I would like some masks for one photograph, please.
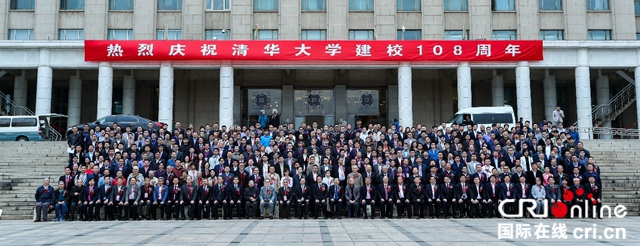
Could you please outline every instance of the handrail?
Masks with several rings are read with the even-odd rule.
[[[598,123],[604,121],[612,120],[618,116],[625,109],[632,103],[636,100],[635,89],[635,85],[629,83],[619,92],[612,98],[611,98],[607,104],[596,105],[592,111],[592,118],[594,122]]]
[[[12,101],[14,100],[7,100],[7,96],[4,93],[0,91],[0,110],[5,111],[8,105],[10,111],[5,113],[7,114],[12,115],[35,115],[33,111],[26,107],[17,105]]]
[[[640,129],[613,128],[601,127],[596,127],[586,128],[582,127],[576,130],[579,132],[587,133],[594,136],[594,138],[600,138],[603,136],[608,136],[615,139],[640,139]]]

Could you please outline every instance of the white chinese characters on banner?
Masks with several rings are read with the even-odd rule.
[[[248,45],[244,44],[234,44],[232,48],[233,51],[232,56],[247,56],[247,53],[249,49]]]
[[[511,54],[513,58],[514,56],[515,58],[516,54],[520,54],[521,53],[520,49],[520,45],[517,45],[509,44],[505,50],[506,55],[507,54]]]
[[[107,48],[107,55],[108,57],[121,56],[119,57],[123,56],[123,52],[122,47],[118,44],[110,44]]]
[[[280,48],[278,44],[267,44],[264,48],[264,54],[269,54],[270,56],[274,56],[276,54],[280,54]]]
[[[203,56],[213,56],[217,55],[216,48],[217,50],[217,46],[214,44],[203,44],[201,48],[201,52]]]
[[[371,56],[371,46],[367,44],[363,44],[359,45],[356,45],[356,56]]]
[[[139,44],[138,52],[138,56],[152,56],[154,55],[153,52],[154,45],[152,44]]]
[[[489,44],[479,44],[478,43],[477,48],[476,56],[483,56],[490,57],[491,55],[491,45]]]
[[[341,48],[340,44],[328,44],[325,48],[326,52],[324,52],[330,55],[330,56],[334,56],[341,53]]]
[[[175,45],[171,45],[170,51],[168,55],[170,56],[174,56],[178,55],[185,56],[185,53],[186,45],[181,44],[177,44]]]
[[[297,50],[299,50],[300,51],[296,53],[295,56],[299,56],[303,54],[307,56],[308,56],[312,55],[308,52],[306,51],[311,49],[311,47],[308,47],[304,44],[300,44],[302,45],[298,47],[297,45],[295,48]]]

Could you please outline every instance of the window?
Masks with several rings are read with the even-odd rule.
[[[85,1],[83,0],[61,0],[60,3],[60,10],[84,10],[84,5]]]
[[[78,29],[63,29],[59,30],[59,40],[84,40],[84,30]]]
[[[397,11],[420,11],[421,9],[421,1],[419,0],[397,0]]]
[[[35,0],[11,0],[10,5],[10,9],[13,10],[34,10],[35,4]]]
[[[108,31],[108,40],[132,40],[133,38],[133,30],[131,29],[111,29],[109,30]]]
[[[591,40],[611,40],[611,30],[588,30],[588,39]]]
[[[493,114],[493,122],[500,123],[508,123],[513,122],[513,115],[508,113],[505,113],[501,114]]]
[[[473,114],[473,122],[476,124],[489,124],[493,123],[493,115],[491,114]]]
[[[349,0],[349,10],[354,11],[372,11],[373,9],[373,0]]]
[[[134,6],[134,0],[110,0],[109,10],[133,10]]]
[[[468,4],[467,0],[444,0],[444,10],[447,11],[468,11]]]
[[[639,40],[640,40],[640,33],[636,33],[636,39]]]
[[[302,30],[301,35],[301,40],[326,40],[326,30]]]
[[[540,30],[540,39],[543,40],[564,40],[563,35],[563,30]]]
[[[635,15],[640,15],[640,0],[634,0],[634,3]]]
[[[555,11],[562,10],[562,0],[539,0],[539,10],[548,11]]]
[[[278,9],[278,0],[254,0],[254,11],[277,11]]]
[[[302,10],[305,11],[325,11],[326,9],[326,1],[324,0],[302,0]]]
[[[13,118],[12,123],[12,127],[30,127],[37,126],[37,119],[35,118]]]
[[[515,11],[515,0],[492,0],[492,11]]]
[[[230,0],[206,0],[207,6],[206,5],[207,10],[229,10],[230,8]]]
[[[278,40],[278,30],[272,29],[267,29],[265,30],[258,30],[257,33],[254,29],[254,40]]]
[[[172,30],[170,29],[165,31],[164,29],[160,29],[158,30],[157,31],[157,40],[182,40],[182,30]]]
[[[9,31],[9,35],[8,39],[11,40],[33,40],[34,38],[34,31],[31,29],[10,29]]]
[[[229,30],[221,29],[211,29],[209,30],[205,30],[205,39],[208,40],[229,40],[230,38],[230,32]]]
[[[587,10],[601,11],[610,10],[609,5],[609,0],[586,0],[587,2]]]
[[[372,30],[349,30],[349,40],[374,40],[374,31]]]
[[[0,118],[0,127],[9,127],[11,122],[11,119],[9,118]]]
[[[445,30],[444,35],[445,36],[444,39],[447,40],[468,40],[469,38],[469,32],[467,29],[464,33],[463,30]]]
[[[493,31],[492,32],[492,39],[495,40],[515,40],[516,38],[516,30],[495,30]]]
[[[407,30],[403,31],[401,30],[397,30],[397,40],[421,40],[421,30]]]
[[[182,10],[182,0],[157,0],[158,6],[158,10],[170,10],[168,11],[175,10]]]

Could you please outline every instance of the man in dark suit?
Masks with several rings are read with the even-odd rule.
[[[578,178],[573,178],[573,184],[570,188],[570,191],[574,193],[573,194],[572,206],[579,206],[581,207],[583,212],[585,211],[584,205],[584,201],[586,197],[585,187],[581,185],[581,180]],[[578,190],[582,190],[582,192],[578,192]],[[569,214],[571,214],[571,210],[570,209]],[[577,217],[579,215],[573,215]]]
[[[362,209],[364,214],[364,218],[366,219],[370,216],[367,213],[366,205],[370,205],[370,209],[371,211],[370,215],[371,219],[374,219],[375,215],[375,202],[377,198],[377,192],[374,185],[372,185],[372,180],[369,176],[365,178],[365,183],[360,189],[360,196]],[[369,165],[367,165],[368,168],[372,167]]]
[[[405,210],[407,211],[407,218],[412,218],[411,202],[409,193],[409,189],[407,187],[404,183],[402,176],[397,178],[397,185],[392,187],[392,192],[394,196],[394,200],[396,205],[397,214],[397,218],[402,218]]]
[[[96,202],[100,196],[100,190],[95,184],[95,179],[89,179],[89,186],[85,187],[82,193],[80,201],[81,202],[80,206],[80,210],[81,220],[86,221],[90,221],[94,220],[94,214]]]
[[[592,218],[602,218],[602,214],[600,214],[600,210],[602,205],[601,196],[601,191],[600,187],[598,183],[596,183],[596,180],[594,176],[590,176],[588,182],[589,183],[585,186],[586,190],[586,198],[588,201],[588,205],[586,206],[591,206],[595,205],[595,209],[590,209],[595,212],[593,213],[594,217]],[[591,216],[590,214],[586,214],[585,219],[586,218]],[[586,213],[586,209],[585,212]]]
[[[154,215],[155,215],[155,211],[153,208],[153,202],[154,186],[150,184],[150,180],[147,176],[144,181],[144,185],[140,188],[141,196],[138,205],[137,209],[138,213],[138,219],[141,220],[143,212],[142,214],[143,207],[145,207],[145,219],[149,221],[152,217],[152,210]]]
[[[369,164],[365,166],[365,171],[363,174],[363,178],[370,178],[372,186],[376,186],[378,183],[378,177],[376,172],[375,172],[370,164]]]
[[[124,204],[126,196],[126,188],[124,185],[125,179],[123,178],[118,178],[117,181],[117,186],[113,188],[112,192],[111,193],[111,198],[108,205],[112,206],[115,210],[116,216],[115,214],[116,219],[120,220],[124,219],[122,217],[122,210],[123,210],[125,206]]]
[[[326,184],[322,183],[322,177],[318,176],[317,178],[316,176],[316,184],[312,185],[312,198],[314,202],[314,215],[315,219],[318,219],[319,215],[319,207],[321,207],[322,211],[323,216],[324,215],[325,219],[327,219],[326,208],[326,200],[328,193],[328,188]]]
[[[72,175],[71,174],[71,168],[67,167],[65,167],[65,171],[64,169],[65,175],[60,176],[58,182],[62,181],[63,183],[64,181],[65,185],[64,189],[68,191],[72,191],[71,190],[74,185],[74,179]]]
[[[500,184],[500,198],[499,203],[504,202],[504,200],[509,199],[515,199],[516,197],[515,185],[511,182],[511,177],[509,176],[505,176],[504,178],[504,182]],[[505,213],[510,214],[512,214],[515,210],[514,204],[513,202],[503,205]]]
[[[159,177],[157,186],[154,189],[153,202],[153,206],[151,215],[154,220],[156,219],[156,209],[154,208],[160,208],[160,219],[164,220],[168,218],[165,217],[166,210],[166,206],[168,193],[168,186],[165,185],[165,182],[164,177]]]
[[[208,179],[204,179],[203,178],[202,185],[198,187],[197,202],[198,200],[197,206],[197,210],[200,215],[196,218],[200,219],[203,218],[203,219],[207,219],[211,218],[210,210],[211,208],[210,200],[213,193],[210,185]]]
[[[520,182],[515,186],[516,196],[515,195],[516,203],[516,211],[520,211],[519,204],[519,200],[522,199],[527,199],[531,198],[531,191],[530,189],[531,185],[529,185],[526,181],[526,177],[522,175],[519,179]],[[526,211],[524,211],[524,215],[526,218]]]
[[[466,217],[469,209],[468,209],[470,202],[469,184],[467,183],[466,182],[466,176],[460,176],[460,182],[455,186],[454,190],[455,198],[457,201],[458,209],[461,213],[458,215],[453,215],[457,218],[462,218]]]
[[[171,214],[174,214],[174,219],[178,221],[179,215],[179,211],[183,211],[182,213],[184,214],[183,205],[181,202],[183,198],[182,194],[182,190],[179,184],[179,177],[174,177],[172,181],[172,185],[168,187],[168,194],[166,206],[166,218],[169,219],[171,218]]]
[[[553,178],[549,178],[548,180],[549,184],[545,187],[546,198],[549,203],[549,207],[550,207],[555,203],[561,200],[562,196],[562,190],[560,186],[556,184],[555,179]]]
[[[112,206],[108,205],[110,201],[111,197],[112,184],[109,176],[104,176],[104,184],[101,186],[99,186],[100,196],[96,202],[95,206],[96,216],[97,221],[101,219],[103,220],[107,220],[112,217]],[[104,216],[100,218],[100,214],[101,207],[104,207]]]
[[[484,211],[484,205],[483,201],[485,201],[484,192],[484,187],[479,178],[475,177],[472,184],[470,186],[470,213],[469,218],[475,218],[484,217],[482,211]]]
[[[417,217],[415,218],[419,219],[423,217],[423,207],[425,203],[423,188],[423,186],[421,183],[421,179],[419,176],[415,176],[413,180],[414,181],[409,187],[409,193],[411,202],[413,206],[413,214]]]
[[[489,176],[489,182],[484,185],[483,205],[483,209],[482,214],[487,215],[487,209],[489,218],[494,218],[494,213],[497,207],[498,202],[500,195],[500,184],[496,183],[496,176]]]
[[[233,217],[233,209],[235,206],[236,210],[236,213],[238,217],[238,219],[241,219],[242,215],[242,188],[239,183],[239,179],[238,177],[234,177],[232,183],[233,184],[227,187],[230,189],[227,189],[228,197],[228,210],[227,219],[232,219]],[[225,168],[226,169],[229,167]]]
[[[429,183],[425,187],[424,196],[427,205],[429,209],[429,218],[433,219],[434,218],[440,218],[440,214],[439,211],[442,206],[442,201],[440,198],[440,193],[441,191],[439,186],[436,181],[436,177],[431,176],[429,179]]]
[[[260,172],[260,170],[258,167],[254,167],[252,175],[248,178],[253,181],[253,186],[254,186],[259,189],[261,188],[264,180]]]
[[[211,197],[211,203],[213,214],[214,221],[218,219],[218,206],[222,206],[223,215],[222,213],[223,218],[226,218],[228,213],[228,204],[227,200],[228,196],[227,189],[222,177],[218,176],[216,184],[212,187],[213,191],[213,195]]]
[[[441,187],[440,199],[442,200],[442,204],[444,209],[444,214],[445,218],[451,217],[449,211],[451,210],[454,217],[457,213],[457,208],[458,208],[455,195],[454,192],[454,187],[452,183],[449,181],[451,181],[449,176],[444,176],[444,179],[443,177],[444,182],[441,186]]]
[[[379,204],[381,213],[381,218],[391,218],[392,216],[393,197],[391,189],[392,187],[390,183],[389,185],[389,179],[387,176],[383,176],[382,181],[378,188],[379,200]]]
[[[541,170],[540,172],[539,165],[541,163],[537,162],[535,163],[531,163],[531,170],[527,171],[526,174],[526,182],[531,186],[535,185],[536,181],[535,181],[537,177],[543,178],[542,177],[543,174]]]
[[[258,186],[254,185],[254,181],[253,179],[249,179],[247,186],[244,190],[244,194],[243,192],[245,203],[245,218],[249,218],[252,219],[258,214],[259,204],[260,203],[259,196],[260,190]]]
[[[344,187],[341,186],[339,178],[334,178],[333,181],[333,186],[329,187],[329,191],[328,194],[329,198],[330,208],[332,219],[336,218],[341,219],[342,209],[344,198],[345,196]]]
[[[304,177],[300,179],[300,185],[298,186],[294,186],[293,190],[296,201],[296,217],[298,217],[298,219],[302,219],[303,216],[306,220],[308,218],[309,202],[310,193],[311,193],[307,185],[306,184],[306,177],[305,179]]]
[[[279,213],[280,219],[287,218],[285,219],[290,219],[290,215],[291,201],[293,196],[293,192],[292,192],[290,187],[289,186],[289,180],[284,178],[282,187],[280,187],[277,195],[278,197],[279,209]],[[326,213],[325,216],[326,218]]]

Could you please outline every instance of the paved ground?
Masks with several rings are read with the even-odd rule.
[[[237,245],[368,245],[465,245],[479,244],[502,245],[538,245],[542,243],[550,243],[554,245],[589,245],[596,244],[619,245],[640,245],[640,217],[627,217],[622,219],[588,220],[489,219],[431,220],[345,220],[256,220],[208,221],[153,221],[36,223],[29,221],[0,221],[0,245],[87,245],[91,244],[108,245],[132,245],[141,244],[164,245]],[[597,231],[596,237],[601,236],[606,227],[626,228],[626,239],[582,239],[577,241],[573,238],[583,233],[573,233],[576,227],[592,228],[595,222]],[[528,223],[532,231],[529,239],[498,239],[498,224],[514,224],[514,229]],[[565,223],[568,239],[535,239],[544,234],[536,234],[534,225],[550,226],[546,236],[561,235],[552,233],[552,224]]]

